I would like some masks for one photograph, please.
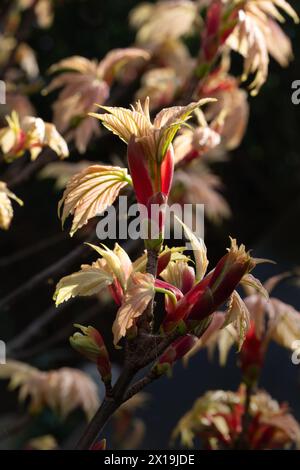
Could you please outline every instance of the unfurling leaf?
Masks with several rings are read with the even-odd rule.
[[[71,346],[81,354],[97,364],[98,369],[102,379],[105,384],[111,384],[111,365],[108,352],[105,345],[104,341],[99,331],[91,326],[86,327],[78,324],[73,325],[82,331],[73,334],[70,338],[70,342]]]
[[[132,270],[132,263],[125,250],[116,243],[113,251],[103,245],[103,249],[94,245],[87,244],[100,254],[104,258],[100,258],[90,265],[82,265],[81,270],[70,275],[63,277],[56,286],[54,297],[57,306],[61,303],[68,300],[72,297],[81,296],[91,296],[99,293],[108,286],[113,284],[122,298],[127,286],[127,282]]]
[[[133,273],[129,281],[128,289],[123,303],[119,309],[113,325],[114,344],[117,345],[121,338],[125,336],[127,332],[134,324],[137,319],[142,315],[149,303],[153,298],[155,293],[154,286],[154,277],[150,274],[145,274],[137,272],[138,273]]]
[[[86,224],[92,218],[103,213],[107,208],[113,204],[121,189],[131,182],[127,169],[118,167],[97,165],[92,165],[76,175],[72,177],[68,184],[58,207],[59,215],[61,212],[62,225],[69,215],[74,215],[72,226],[70,233],[71,236],[80,228]],[[62,205],[64,210],[61,211]]]
[[[99,64],[97,72],[107,83],[111,83],[113,79],[117,77],[125,65],[131,62],[141,61],[142,62],[150,60],[150,54],[145,50],[140,48],[130,47],[132,48],[117,49],[110,51]]]
[[[175,309],[167,315],[163,322],[163,327],[165,331],[169,331],[177,326],[180,321],[186,322],[190,331],[197,335],[201,332],[204,326],[202,320],[209,319],[210,315],[217,310],[223,303],[227,301],[240,282],[243,276],[254,268],[255,262],[246,251],[244,245],[237,246],[236,240],[231,239],[231,246],[227,254],[220,259],[215,268],[200,281],[193,286],[176,305]]]
[[[132,263],[128,255],[124,249],[117,243],[115,245],[114,250],[108,249],[104,244],[102,249],[95,245],[87,243],[88,245],[103,257],[103,262],[110,272],[117,278],[121,285],[124,291],[125,291],[128,279],[132,271]]]
[[[102,114],[90,113],[90,115],[100,120],[104,126],[118,136],[123,141],[128,144],[132,136],[136,137],[141,144],[148,159],[162,162],[172,141],[180,127],[188,120],[195,109],[208,103],[216,101],[215,99],[207,98],[191,103],[186,106],[178,106],[166,108],[159,112],[152,123],[150,118],[149,107],[149,98],[147,97],[142,107],[141,101],[137,101],[135,105],[131,109],[116,107],[98,106],[102,109],[107,112]]]
[[[195,282],[195,275],[194,268],[188,265],[187,261],[182,260],[170,261],[167,266],[159,275],[167,282],[178,288],[184,294],[190,290],[193,286]]]
[[[189,238],[191,244],[195,259],[196,265],[196,280],[198,281],[202,280],[207,270],[209,262],[207,256],[207,250],[204,242],[202,238],[197,238],[186,224],[184,224],[177,216],[176,218],[177,222],[179,222],[183,228],[186,236]]]
[[[118,107],[98,106],[106,112],[101,114],[90,113],[90,115],[100,120],[105,127],[115,134],[128,145],[127,151],[128,163],[132,179],[132,183],[138,202],[146,206],[147,212],[141,211],[141,223],[148,233],[146,244],[147,248],[157,249],[162,245],[164,229],[164,211],[172,184],[174,171],[174,155],[172,143],[176,133],[196,108],[212,100],[208,98],[195,102],[183,107],[179,106],[163,109],[155,118],[152,123],[149,110],[150,101],[148,96],[143,104],[139,100],[129,109]],[[153,217],[152,208],[156,205],[159,210],[157,216]],[[155,235],[152,231],[155,226]]]
[[[113,278],[111,274],[104,269],[100,259],[98,260],[91,265],[82,265],[81,270],[68,276],[63,277],[56,286],[56,290],[53,298],[56,302],[56,306],[57,306],[73,297],[80,296],[90,296],[98,293],[113,282]]]
[[[293,345],[295,341],[299,340],[300,336],[300,313],[292,306],[283,302],[280,300],[275,298],[271,298],[270,303],[267,307],[269,311],[270,318],[270,322],[268,334],[269,338],[275,341],[281,346],[291,350],[293,350]]]
[[[159,44],[172,38],[178,38],[184,35],[191,34],[198,15],[198,7],[196,3],[188,0],[173,0],[166,2],[160,1],[155,4],[147,3],[141,3],[130,13],[130,22],[132,26],[138,29],[136,40],[138,44],[146,45]]]
[[[222,327],[225,327],[230,324],[234,326],[237,332],[238,340],[238,349],[240,350],[242,346],[247,332],[250,326],[250,314],[246,305],[237,292],[234,290],[230,298],[229,305],[228,309],[225,315],[225,321]]]
[[[245,81],[250,74],[254,74],[254,78],[249,87],[252,95],[256,95],[261,87],[265,82],[268,75],[269,53],[282,65],[287,65],[292,57],[292,51],[290,42],[276,22],[276,21],[283,22],[284,18],[279,9],[281,9],[297,23],[300,21],[295,10],[284,0],[269,0],[268,2],[260,1],[248,1],[240,7],[237,13],[237,22],[232,34],[230,34],[227,40],[227,44],[234,50],[240,53],[244,58],[244,72],[242,78]]]
[[[241,283],[242,287],[249,287],[254,289],[257,291],[264,297],[268,300],[269,296],[267,289],[263,286],[259,279],[255,278],[252,274],[248,273],[242,278]]]

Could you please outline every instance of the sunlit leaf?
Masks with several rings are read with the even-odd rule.
[[[71,236],[80,228],[84,225],[92,218],[103,213],[109,206],[113,204],[122,188],[129,184],[131,180],[125,168],[99,165],[92,165],[76,175],[72,177],[67,186],[59,205],[58,210],[61,213],[62,225],[69,215],[74,215],[70,234]]]

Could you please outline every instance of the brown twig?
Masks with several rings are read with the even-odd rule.
[[[153,351],[153,341],[151,344],[152,348],[145,347],[145,338],[149,337],[143,333],[151,328],[151,319],[153,316],[153,302],[150,302],[142,316],[143,318],[142,322],[139,326],[139,334],[135,340],[131,342],[130,346],[134,345],[134,350],[129,347],[129,342],[127,341],[125,360],[125,366],[117,382],[111,392],[111,396],[106,398],[91,421],[77,445],[75,449],[89,449],[93,444],[109,419],[125,400],[126,393],[131,382],[137,371],[149,364],[153,360],[147,357],[147,351]],[[158,253],[153,250],[148,250],[148,255],[146,271],[156,277]],[[133,397],[135,388],[131,392]],[[145,357],[143,354],[146,348]]]
[[[152,346],[148,348],[148,354],[141,359],[139,351],[136,351],[135,357],[128,360],[117,382],[112,390],[111,397],[105,399],[90,423],[87,427],[76,447],[77,450],[89,450],[109,420],[116,410],[126,401],[133,396],[158,377],[154,375],[151,371],[143,378],[134,384],[129,388],[131,382],[137,372],[151,363],[180,335],[176,330],[167,337],[163,339],[152,336]],[[155,345],[157,339],[161,339],[156,349]]]
[[[120,407],[124,400],[123,398],[124,394],[131,382],[136,372],[136,370],[128,366],[124,368],[118,380],[112,390],[112,397],[105,398],[103,402],[91,421],[76,446],[76,450],[89,450],[104,427],[115,411]]]
[[[151,370],[150,371],[145,377],[136,382],[129,388],[124,397],[124,401],[122,402],[125,402],[141,391],[148,385],[159,378],[159,376]]]

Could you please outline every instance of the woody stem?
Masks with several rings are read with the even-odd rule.
[[[147,260],[146,272],[153,275],[155,278],[156,276],[157,270],[158,254],[158,250],[148,249],[147,254],[148,255]]]
[[[98,410],[90,422],[75,448],[77,450],[87,450],[91,448],[100,433],[115,411],[119,408],[123,401],[123,397],[136,371],[130,368],[125,367],[118,380],[112,390],[112,396],[105,398]]]
[[[131,382],[139,367],[138,368],[131,365],[126,365],[126,361],[128,364],[128,356],[125,359],[125,366],[118,380],[108,395],[104,400],[83,434],[76,446],[76,450],[85,450],[90,449],[103,429],[106,424],[113,414],[121,405],[125,401],[136,393],[147,384],[150,377],[145,378],[145,382],[130,390],[128,397],[126,393]],[[153,312],[154,302],[151,301],[142,316],[140,326],[140,333],[149,331],[151,328],[151,324],[153,317]],[[156,277],[158,257],[158,251],[149,249],[147,263],[146,272]],[[143,341],[141,333],[137,339],[138,342]],[[150,357],[146,361],[147,364],[153,359]],[[127,350],[126,356],[129,355]]]

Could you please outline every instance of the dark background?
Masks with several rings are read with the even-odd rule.
[[[271,60],[269,79],[256,98],[249,98],[251,111],[248,130],[241,146],[231,154],[229,162],[215,165],[214,169],[221,177],[225,185],[224,193],[232,209],[233,217],[219,227],[206,224],[206,242],[212,265],[224,251],[230,234],[254,250],[255,256],[274,259],[278,264],[261,267],[255,272],[261,278],[299,266],[300,255],[298,222],[300,214],[299,181],[300,175],[300,141],[299,137],[300,107],[291,103],[292,81],[300,78],[300,28],[288,21],[285,28],[293,42],[295,59],[287,69],[282,69]],[[53,181],[42,181],[34,178],[17,188],[17,193],[26,203],[24,208],[16,208],[14,222],[8,233],[0,232],[0,296],[4,297],[37,273],[69,252],[83,241],[80,237],[55,239],[62,230],[56,214],[57,202],[61,196],[54,191]],[[132,0],[111,0],[107,3],[97,0],[57,2],[54,25],[48,30],[33,29],[28,42],[36,51],[43,78],[47,81],[46,71],[50,65],[61,59],[75,54],[100,59],[112,48],[129,46],[134,40],[134,32],[129,29],[127,19],[130,9],[139,2]],[[236,354],[232,352],[228,366],[222,369],[218,367],[217,360],[211,363],[206,360],[206,353],[202,352],[192,360],[188,369],[177,366],[172,380],[163,379],[148,389],[153,398],[139,415],[145,417],[147,431],[143,448],[163,448],[167,446],[171,430],[178,419],[205,390],[218,388],[235,389],[239,383],[239,371],[235,366]],[[48,328],[40,331],[35,340],[35,351],[24,352],[27,361],[42,368],[58,367],[64,365],[78,366],[78,355],[71,350],[66,340],[47,346],[46,340],[67,325],[71,326],[83,309],[90,308],[91,302],[78,300],[62,312],[52,313],[55,317]],[[7,342],[52,304],[52,293],[59,276],[43,283],[20,299],[16,298],[0,312],[0,337]],[[290,353],[274,345],[269,350],[261,385],[271,392],[275,399],[288,401],[300,421],[299,368],[291,363]],[[51,413],[45,412],[27,432],[27,436],[53,432],[62,442],[77,423],[77,414],[70,418],[63,427]],[[99,145],[95,142],[83,157],[88,160],[105,161],[112,152],[124,153],[124,149],[110,137]],[[298,288],[285,282],[274,292],[282,299],[300,309]],[[5,258],[40,243],[44,239],[54,240],[47,248],[13,263],[5,264]],[[5,418],[16,409],[16,395],[6,393],[5,384],[0,383],[0,410]],[[43,97],[37,94],[32,97],[40,116],[51,121],[51,104],[55,96]],[[109,321],[103,311],[93,321],[109,334]],[[87,250],[64,275],[77,268],[82,261],[89,262],[92,254]],[[74,153],[72,162],[83,158]]]

